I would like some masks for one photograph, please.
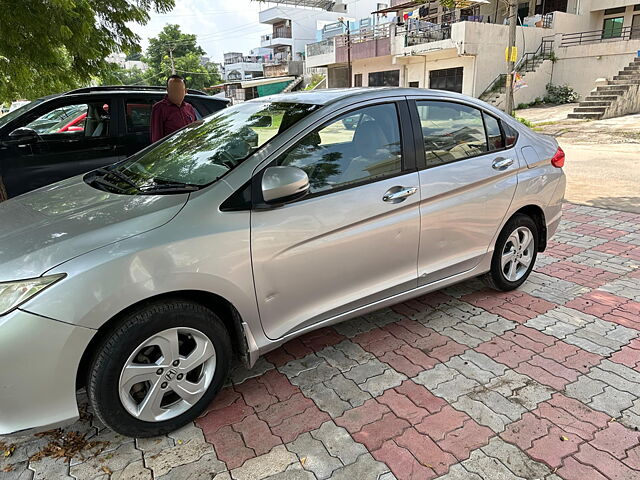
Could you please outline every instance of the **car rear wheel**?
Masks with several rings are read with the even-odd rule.
[[[98,347],[90,368],[87,385],[88,395],[96,414],[104,424],[120,434],[132,437],[147,437],[168,433],[195,419],[207,406],[223,386],[229,370],[232,351],[229,335],[221,320],[210,310],[198,304],[182,300],[175,300],[151,304],[126,316],[103,340]]]
[[[538,245],[538,229],[536,224],[529,216],[522,214],[517,214],[509,220],[501,232],[497,240],[491,263],[491,270],[483,278],[486,284],[492,288],[502,291],[514,290],[524,283],[532,271],[537,257]]]

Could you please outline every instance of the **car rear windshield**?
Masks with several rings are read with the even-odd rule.
[[[123,191],[131,188],[144,192],[159,191],[162,187],[173,186],[177,192],[179,185],[200,187],[210,184],[237,166],[270,140],[318,108],[318,105],[285,102],[251,101],[224,109],[205,119],[195,122],[163,140],[109,169],[113,173],[109,181],[116,184]]]

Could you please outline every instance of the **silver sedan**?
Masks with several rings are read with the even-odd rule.
[[[107,426],[124,435],[144,437],[172,431],[199,415],[223,386],[234,355],[251,367],[259,356],[304,333],[480,275],[497,290],[513,290],[524,282],[559,224],[565,187],[564,154],[553,139],[535,133],[485,103],[453,93],[413,89],[384,88],[315,91],[261,98],[223,110],[112,166],[0,203],[0,434],[55,427],[77,419],[76,389],[85,387],[96,414]]]

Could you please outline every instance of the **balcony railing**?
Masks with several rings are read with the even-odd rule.
[[[278,27],[273,29],[273,38],[292,38],[292,32],[290,27]]]
[[[335,49],[334,44],[334,38],[323,40],[315,43],[307,44],[306,48],[308,57],[333,53]]]
[[[563,33],[560,46],[565,47],[588,44],[616,41],[621,41],[633,39],[640,39],[640,28],[628,26],[619,28],[574,33],[564,34]]]
[[[352,44],[365,42],[378,39],[386,38],[390,37],[390,23],[386,23],[367,28],[366,30],[349,35],[349,41],[346,34],[337,36],[335,38],[337,47],[345,47],[349,42]]]
[[[405,34],[405,47],[434,42],[449,39],[451,38],[451,32],[452,28],[451,25],[435,25],[427,27],[420,27],[412,30],[412,29],[397,30],[396,35],[401,34],[399,35]]]

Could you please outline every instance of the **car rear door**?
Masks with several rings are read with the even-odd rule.
[[[420,205],[421,221],[420,249],[418,259],[419,285],[425,285],[467,271],[477,266],[491,245],[514,197],[517,184],[518,158],[513,148],[506,148],[505,137],[498,119],[471,104],[456,100],[428,99],[417,97],[409,101],[417,137],[422,137],[418,159],[421,201]]]
[[[275,208],[253,210],[251,214],[251,247],[257,302],[264,331],[269,338],[276,339],[295,331],[376,301],[415,288],[417,284],[416,262],[419,242],[418,175],[415,169],[412,128],[405,98],[364,104],[340,111],[307,134],[299,137],[271,165],[287,165],[300,167],[309,174],[311,189],[309,195],[298,201]],[[344,119],[356,115],[363,117],[355,129],[345,126]],[[261,176],[254,176],[254,193],[260,191]]]

